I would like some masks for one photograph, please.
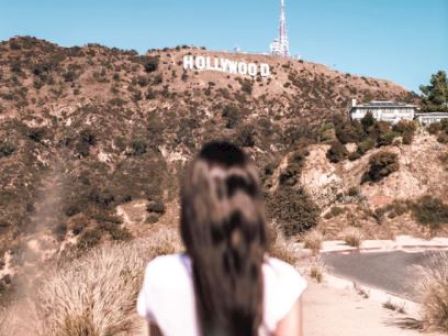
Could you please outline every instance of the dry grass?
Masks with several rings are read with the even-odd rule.
[[[155,256],[163,254],[173,253],[181,249],[177,231],[164,229],[154,232],[150,238],[138,240],[131,242],[114,244],[93,250],[80,259],[65,264],[54,270],[40,286],[39,290],[33,297],[36,308],[37,318],[33,322],[23,318],[23,324],[34,325],[34,335],[57,336],[116,336],[135,335],[139,328],[141,323],[135,312],[137,294],[141,286],[146,263]],[[18,336],[27,335],[26,333],[13,333]]]
[[[326,268],[324,262],[319,258],[315,258],[310,265],[309,270],[309,274],[311,278],[316,280],[319,284],[323,281],[324,273]]]
[[[445,254],[439,254],[434,256],[429,266],[421,269],[422,275],[422,281],[420,281],[419,292],[422,293],[423,324],[426,329],[438,329],[444,332],[448,333],[448,256]]]
[[[342,238],[348,246],[357,247],[359,248],[362,242],[362,234],[360,230],[356,228],[352,227],[348,227],[348,228],[344,230],[342,234]]]
[[[322,233],[316,229],[312,229],[314,230],[310,231],[303,236],[304,247],[310,249],[313,253],[314,255],[318,253],[319,253],[324,237]]]
[[[296,264],[297,260],[296,254],[294,250],[292,249],[292,245],[288,241],[281,232],[280,228],[275,225],[268,225],[268,232],[270,241],[269,250],[269,255],[284,261],[292,265]]]
[[[401,314],[405,314],[406,312],[404,306],[400,306],[394,303],[389,299],[389,300],[382,304],[383,308],[397,312]]]

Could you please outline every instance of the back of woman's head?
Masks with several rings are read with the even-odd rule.
[[[193,162],[184,179],[181,194],[181,235],[192,262],[193,276],[196,296],[198,319],[203,335],[234,336],[254,336],[258,334],[258,329],[262,319],[262,303],[263,299],[261,267],[267,246],[267,242],[262,205],[262,196],[255,167],[245,153],[237,147],[227,142],[213,142],[205,145]]]

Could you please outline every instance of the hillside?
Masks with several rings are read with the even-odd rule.
[[[409,197],[412,201],[430,191],[443,200],[446,191],[447,171],[439,157],[448,148],[420,129],[412,145],[399,144],[392,148],[406,167],[377,184],[363,184],[359,192],[363,196],[342,201],[340,197],[352,187],[360,185],[360,177],[368,165],[369,155],[362,156],[359,160],[330,163],[325,153],[338,134],[338,125],[347,125],[345,113],[349,100],[355,97],[361,102],[376,99],[417,101],[413,95],[399,86],[387,81],[355,76],[335,71],[319,64],[260,55],[218,53],[185,46],[172,49],[152,50],[145,55],[96,45],[66,48],[30,37],[17,37],[0,44],[0,247],[0,278],[24,267],[32,267],[66,253],[80,254],[102,241],[123,240],[148,235],[155,225],[176,225],[178,178],[185,163],[205,141],[218,138],[230,139],[245,148],[257,162],[266,191],[269,217],[276,222],[296,221],[300,232],[317,224],[336,236],[341,229],[323,216],[334,206],[358,209],[350,213],[364,219],[365,225],[357,220],[357,226],[369,233],[380,235],[399,230],[374,230],[371,225],[378,225],[373,213],[382,199],[381,207]],[[183,71],[182,58],[187,54],[225,57],[270,64],[273,77],[252,79],[222,73]],[[433,168],[421,167],[424,158],[430,158]],[[408,218],[410,231],[415,232],[416,222]],[[10,287],[9,277],[0,287]],[[279,210],[282,206],[289,210],[291,215]],[[297,211],[305,206],[306,214]]]

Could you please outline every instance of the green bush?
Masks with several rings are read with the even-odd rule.
[[[355,121],[343,121],[339,120],[335,122],[335,126],[336,136],[339,141],[343,144],[350,143],[357,143],[361,141],[365,137],[365,133],[362,126],[359,122]]]
[[[279,224],[282,230],[287,237],[302,233],[316,226],[318,222],[319,210],[317,206],[308,195],[303,188],[297,189],[285,186],[280,188],[272,194],[268,195],[267,202],[267,209],[268,215],[272,220],[276,220]]]
[[[363,127],[366,132],[373,126],[375,125],[376,121],[376,120],[371,112],[369,112],[361,119],[361,123]]]
[[[429,195],[425,195],[416,201],[412,209],[414,218],[421,224],[426,225],[434,229],[438,228],[443,224],[448,224],[448,205],[443,203],[440,199],[434,197]]]
[[[346,159],[348,155],[348,152],[345,146],[338,141],[334,141],[328,151],[326,155],[330,162],[335,163],[341,162],[342,161]]]
[[[377,141],[377,147],[392,145],[394,139],[398,136],[399,136],[399,133],[392,131],[387,131],[389,132],[382,133],[378,136]]]
[[[369,137],[366,138],[366,139],[359,143],[358,144],[357,152],[361,155],[363,155],[367,152],[375,147],[375,140]]]
[[[385,151],[381,151],[371,156],[369,162],[369,170],[363,175],[361,183],[367,182],[368,181],[377,182],[381,180],[394,172],[398,171],[399,167],[398,156],[394,153]]]

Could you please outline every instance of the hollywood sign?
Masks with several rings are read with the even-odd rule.
[[[269,77],[271,74],[269,64],[263,63],[249,63],[242,61],[234,61],[224,58],[204,56],[199,56],[187,55],[183,57],[183,68],[186,70],[211,71],[215,71],[233,74],[238,74],[244,76],[248,75],[254,77],[258,75],[262,77]]]

